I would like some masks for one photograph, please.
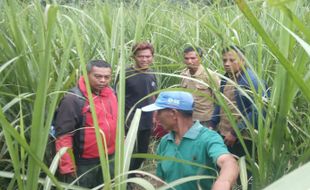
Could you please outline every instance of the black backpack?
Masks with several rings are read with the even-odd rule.
[[[58,108],[57,108],[54,113],[53,119],[51,125],[49,137],[49,141],[47,145],[46,152],[46,161],[48,165],[50,165],[53,159],[56,154],[55,143],[56,138],[55,133],[56,135],[55,129],[56,119],[58,111]],[[79,87],[74,87],[67,91],[70,93],[78,97],[78,104],[80,112],[79,119],[79,126],[83,126],[85,122],[85,115],[82,114],[82,110],[84,106],[86,99]]]
[[[79,126],[83,126],[83,125],[85,122],[85,117],[82,113],[82,109],[84,106],[86,99],[82,92],[81,92],[80,88],[76,86],[67,91],[69,92],[69,93],[74,95],[77,96],[79,101],[78,102],[80,116],[79,114]],[[57,118],[58,109],[55,110],[53,118],[51,125],[50,134],[53,138],[57,138],[55,136],[55,129],[54,127],[56,123],[56,116]]]

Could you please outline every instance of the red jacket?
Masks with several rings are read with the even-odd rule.
[[[74,154],[80,156],[75,160],[84,159],[94,159],[99,158],[99,154],[95,135],[95,131],[91,114],[84,78],[81,77],[78,84],[81,91],[87,99],[82,110],[85,120],[84,125],[78,130],[80,135],[75,137],[77,131],[75,127],[76,123],[76,110],[73,109],[74,105],[69,105],[74,103],[74,96],[68,97],[64,97],[59,107],[57,117],[67,117],[65,118],[56,118],[56,128],[60,131],[65,131],[63,134],[59,131],[60,136],[56,140],[56,149],[58,152],[61,147],[73,147]],[[95,106],[98,123],[100,129],[104,135],[106,140],[107,151],[109,155],[115,153],[115,144],[117,121],[117,99],[112,88],[106,87],[100,91],[99,95],[92,94]],[[74,166],[67,152],[61,159],[59,167],[61,174],[74,172]]]

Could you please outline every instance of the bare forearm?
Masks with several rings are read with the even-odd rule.
[[[214,184],[212,188],[212,190],[228,190],[232,188],[236,181],[239,173],[239,168],[237,163],[235,159],[231,155],[227,154],[227,155],[220,156],[217,163],[219,164],[217,165],[221,168],[219,177],[217,179]]]

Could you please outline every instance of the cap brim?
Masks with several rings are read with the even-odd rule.
[[[149,112],[163,109],[165,108],[157,106],[154,104],[150,104],[150,105],[143,107],[140,109],[144,112]]]

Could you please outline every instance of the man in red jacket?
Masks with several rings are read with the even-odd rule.
[[[56,150],[58,151],[63,147],[68,147],[73,149],[76,164],[74,164],[68,153],[62,156],[59,167],[59,171],[64,177],[64,182],[70,182],[77,176],[79,176],[90,170],[92,170],[79,178],[78,185],[91,188],[99,185],[103,183],[103,178],[101,168],[95,166],[98,166],[100,162],[98,149],[95,134],[95,130],[89,103],[89,97],[86,90],[85,78],[81,77],[78,82],[77,86],[80,93],[85,99],[82,101],[83,105],[81,105],[81,97],[73,93],[65,95],[59,106],[55,120],[56,140]],[[117,99],[112,88],[108,86],[111,80],[112,70],[110,65],[104,61],[100,60],[93,60],[88,63],[87,67],[88,77],[91,88],[92,94],[99,126],[103,138],[106,138],[102,142],[104,146],[103,147],[107,147],[106,152],[110,160],[113,158],[115,150],[115,144],[117,121]],[[110,163],[110,171],[112,177],[114,173],[113,165]],[[104,144],[106,141],[106,146]]]

